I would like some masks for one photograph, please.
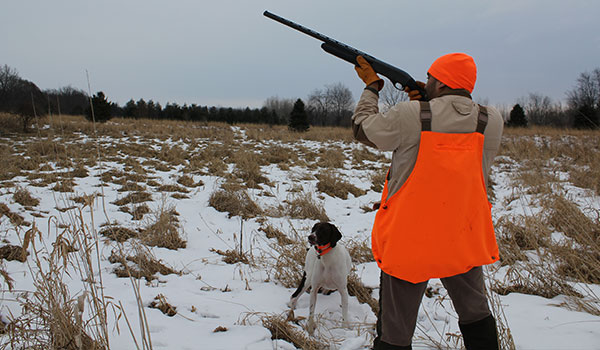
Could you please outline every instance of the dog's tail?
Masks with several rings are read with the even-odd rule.
[[[303,288],[306,281],[306,273],[304,270],[303,275],[303,276],[297,289],[294,293],[293,292],[292,298],[296,298],[301,292]]]

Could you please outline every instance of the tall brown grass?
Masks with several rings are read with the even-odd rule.
[[[600,298],[589,285],[600,283],[600,253],[600,217],[598,208],[590,207],[582,201],[575,202],[568,189],[569,181],[574,185],[597,191],[595,173],[585,169],[596,169],[600,164],[600,146],[598,131],[538,129],[528,130],[509,129],[503,143],[504,149],[503,154],[510,157],[519,168],[513,169],[515,187],[513,196],[505,200],[507,205],[516,200],[521,201],[520,205],[540,208],[522,216],[505,216],[499,219],[496,225],[501,254],[502,265],[507,267],[504,280],[494,282],[494,290],[501,294],[514,292],[538,295],[549,298],[561,295],[565,296],[565,307],[600,315]]]
[[[140,279],[153,280],[160,274],[177,273],[151,254],[150,245],[184,249],[185,240],[174,208],[166,205],[151,213],[147,204],[153,200],[153,191],[204,191],[189,175],[178,176],[177,185],[164,186],[155,173],[178,169],[180,174],[217,176],[223,185],[210,196],[209,204],[216,209],[247,220],[256,218],[269,245],[261,257],[237,249],[216,253],[231,261],[263,267],[270,278],[287,287],[297,287],[306,250],[306,241],[294,229],[284,230],[268,224],[268,217],[284,217],[324,221],[330,220],[317,193],[305,192],[301,182],[314,180],[313,176],[298,177],[284,201],[272,208],[262,208],[254,201],[255,189],[275,193],[264,170],[275,163],[283,172],[297,166],[307,174],[318,173],[318,190],[342,198],[354,192],[355,197],[365,192],[349,184],[335,171],[350,167],[371,173],[372,191],[382,191],[387,162],[385,155],[362,147],[346,147],[352,140],[350,129],[311,127],[307,133],[292,133],[284,126],[238,125],[234,128],[224,124],[117,118],[95,126],[80,117],[63,116],[40,121],[50,124],[50,128],[41,128],[33,135],[10,131],[0,139],[0,185],[15,193],[14,200],[24,206],[36,206],[23,190],[17,195],[13,179],[21,175],[32,185],[63,191],[74,190],[78,180],[99,169],[103,186],[119,186],[123,196],[113,203],[137,219],[143,219],[141,232],[111,224],[100,233],[117,241],[109,243],[119,248],[111,257],[116,272],[132,281],[141,321],[146,307],[141,301],[139,290]],[[539,207],[539,212],[501,217],[496,224],[505,279],[492,281],[491,305],[499,322],[498,328],[503,349],[514,349],[509,326],[502,317],[502,306],[497,295],[518,292],[545,296],[565,295],[565,307],[600,315],[600,300],[588,285],[600,283],[598,267],[600,263],[598,208],[589,207],[567,194],[572,184],[598,194],[600,179],[600,135],[598,131],[562,130],[542,128],[506,129],[500,153],[500,167],[513,172],[514,193],[496,205],[508,206],[513,201],[531,200],[526,206]],[[97,257],[85,254],[81,247],[97,237],[95,231],[79,227],[77,218],[69,223],[61,223],[60,228],[67,231],[53,248],[27,259],[36,272],[35,261],[50,256],[54,272],[43,270],[41,274],[54,278],[52,282],[36,281],[36,288],[23,301],[33,312],[14,317],[11,332],[14,343],[41,347],[57,345],[66,348],[79,342],[89,348],[109,346],[104,325],[108,308],[121,308],[108,303],[90,272],[97,272]],[[72,267],[76,255],[81,267],[82,281],[91,280],[95,285],[83,303],[92,320],[79,320],[79,296],[69,294],[62,281],[65,263]],[[266,315],[264,324],[276,338],[281,337],[303,348],[319,348],[327,345],[304,339],[298,320]],[[351,275],[350,286],[356,296],[375,311],[377,306],[370,289]],[[348,243],[354,263],[372,261],[368,240]],[[32,224],[0,202],[0,216],[6,217],[17,230],[26,230]],[[460,347],[459,335],[441,336],[442,340],[427,340],[436,348]],[[90,204],[95,200],[74,194],[67,210]],[[137,347],[151,348],[150,334],[146,323],[142,326],[144,335]],[[95,138],[93,148],[85,141],[88,135],[106,135],[102,140]],[[0,125],[10,125],[10,117],[0,116]],[[164,296],[157,299],[157,305],[169,304]],[[0,269],[6,284],[11,273]],[[107,162],[119,164],[113,169],[104,167]],[[22,255],[23,247],[15,246],[14,251]],[[125,246],[136,246],[140,249],[126,250]],[[59,329],[51,328],[52,321]]]

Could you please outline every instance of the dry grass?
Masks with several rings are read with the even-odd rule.
[[[14,226],[30,226],[30,223],[26,221],[25,220],[21,215],[14,213],[10,210],[6,204],[2,203],[0,203],[0,218],[5,215]]]
[[[256,217],[262,213],[261,208],[253,201],[245,190],[230,191],[224,190],[217,190],[211,194],[209,201],[209,205],[216,209],[217,211],[229,213],[229,217],[236,216],[240,216],[245,219]]]
[[[581,285],[577,289],[573,286],[574,282],[591,283],[600,283],[600,222],[597,215],[595,220],[584,214],[576,204],[559,194],[544,195],[541,212],[534,215],[501,218],[497,224],[502,265],[507,267],[504,280],[493,281],[493,290],[497,293],[503,295],[514,292],[552,298],[561,295],[566,297],[566,306],[600,316],[600,299],[591,288]],[[564,234],[564,239],[553,239],[551,235],[553,230]]]
[[[550,231],[540,215],[534,216],[520,216],[502,217],[496,224],[496,229],[500,234],[498,238],[498,242],[501,252],[501,261],[503,265],[512,265],[517,261],[528,261],[524,251],[531,250],[537,250],[550,245]]]
[[[342,148],[334,146],[330,148],[323,148],[319,151],[319,155],[318,166],[321,168],[343,168],[346,157]]]
[[[151,218],[149,218],[144,228],[141,229],[139,237],[146,245],[160,247],[175,250],[186,247],[186,242],[182,237],[183,232],[179,225],[178,214],[175,209],[175,207],[170,205],[163,201],[163,202],[155,211],[150,214]]]
[[[505,133],[500,151],[500,155],[507,155],[527,170],[528,174],[521,176],[525,183],[532,181],[538,185],[546,181],[556,181],[556,171],[568,171],[570,181],[576,186],[591,189],[598,195],[600,180],[600,141],[599,131],[539,128],[523,129],[518,129],[508,128]],[[554,165],[549,161],[555,161]]]
[[[348,240],[345,245],[351,257],[354,264],[359,264],[369,262],[373,262],[374,258],[372,253],[370,241],[370,237],[365,238],[367,239],[361,240]]]
[[[260,155],[254,152],[240,151],[235,154],[232,159],[235,163],[235,169],[232,174],[243,181],[248,188],[260,188],[259,184],[271,185],[267,177],[263,175],[260,165],[264,162],[264,158]]]
[[[53,120],[51,129],[41,129],[35,137],[11,136],[10,143],[0,138],[0,185],[11,190],[14,176],[23,176],[34,186],[49,186],[56,191],[74,191],[74,178],[89,176],[101,153],[103,161],[118,163],[121,170],[106,170],[102,176],[102,182],[118,185],[127,195],[113,203],[132,215],[134,220],[145,218],[144,234],[117,226],[100,231],[108,237],[138,247],[126,254],[115,254],[111,257],[122,277],[152,280],[159,274],[179,273],[152,256],[151,251],[136,238],[149,245],[169,246],[173,249],[185,247],[181,227],[173,208],[166,206],[151,215],[145,202],[153,200],[150,191],[174,192],[179,196],[203,184],[188,175],[179,176],[176,185],[162,186],[154,172],[176,170],[180,174],[208,175],[225,178],[225,184],[211,195],[209,204],[216,209],[247,220],[262,215],[328,221],[326,212],[314,193],[304,193],[300,182],[314,179],[294,179],[293,193],[275,209],[263,210],[250,198],[247,188],[263,188],[263,193],[275,193],[264,172],[268,164],[277,164],[280,170],[288,171],[293,166],[304,167],[307,173],[320,173],[318,180],[319,191],[341,198],[347,198],[349,192],[359,197],[363,191],[347,183],[333,171],[347,166],[351,154],[353,168],[371,172],[372,190],[381,192],[387,169],[380,168],[385,156],[362,147],[342,148],[339,144],[351,142],[351,130],[343,128],[312,128],[306,133],[290,133],[285,126],[240,125],[246,137],[223,124],[116,119],[97,127],[97,132],[115,140],[96,142],[97,149],[81,142],[85,135],[93,135],[92,125],[81,118],[65,116],[59,120]],[[565,197],[561,191],[571,184],[598,193],[600,184],[600,139],[598,131],[534,129],[506,129],[501,152],[515,169],[514,185],[524,190],[514,196],[534,195],[535,201],[531,204],[542,206],[540,213],[502,218],[496,225],[506,279],[492,284],[498,293],[520,292],[545,296],[564,295],[565,306],[600,315],[599,298],[585,287],[586,283],[600,283],[599,226],[597,212]],[[296,231],[285,232],[265,223],[259,229],[270,241],[271,247],[262,260],[236,250],[215,252],[231,263],[263,263],[268,275],[286,287],[297,287],[306,251],[305,239],[299,239]],[[65,294],[58,277],[53,285],[41,286],[39,297],[29,298],[28,305],[40,305],[36,312],[24,315],[20,322],[12,325],[15,338],[18,330],[34,349],[43,347],[33,343],[31,330],[46,330],[50,319],[63,329],[50,331],[56,334],[78,332],[76,317],[76,299]],[[275,338],[286,339],[301,348],[325,348],[325,344],[307,342],[304,332],[289,319],[270,315],[265,324]],[[56,266],[83,251],[73,237],[57,243]],[[348,242],[347,246],[355,263],[372,261],[369,241]],[[376,310],[372,294],[353,273],[348,285],[353,294]],[[8,218],[13,225],[28,225],[21,216],[0,202],[0,216]],[[84,330],[81,340],[92,339],[95,343],[84,343],[90,348],[102,343],[102,330]],[[13,200],[27,207],[37,206],[23,193],[13,192]],[[511,339],[508,325],[499,325],[500,339]],[[328,146],[307,146],[306,140],[315,140]],[[60,343],[62,338],[54,335],[58,346],[69,349],[70,344]],[[91,312],[97,318],[92,324],[101,324],[101,312]],[[24,249],[17,247],[1,249],[17,254]],[[0,114],[0,125],[10,124],[10,119]],[[90,205],[94,200],[83,198],[75,203]],[[60,316],[39,316],[51,309]],[[559,242],[554,238],[561,233],[566,237]],[[6,281],[7,273],[0,270]]]
[[[146,187],[141,185],[136,182],[128,181],[123,184],[119,189],[116,190],[119,192],[136,192],[140,193],[146,191],[147,189]]]
[[[144,215],[150,213],[151,209],[146,204],[143,204],[139,205],[135,205],[131,208],[126,206],[120,207],[120,211],[128,213],[132,215],[132,220],[134,220],[138,221],[143,219]]]
[[[304,265],[307,249],[304,243],[297,240],[294,243],[285,245],[271,244],[270,246],[273,250],[272,254],[275,261],[269,262],[265,268],[270,276],[281,283],[281,285],[287,288],[296,288],[298,285],[302,277],[302,268]]]
[[[258,230],[264,232],[267,238],[272,239],[276,239],[278,244],[281,245],[287,245],[295,243],[295,241],[289,238],[285,233],[269,224],[265,225],[267,226],[261,226]]]
[[[124,197],[117,200],[113,202],[112,203],[119,206],[123,206],[129,204],[141,203],[149,201],[152,201],[152,194],[144,191],[145,192],[132,192],[128,194]]]
[[[181,165],[186,164],[186,160],[189,159],[189,154],[184,149],[177,145],[170,146],[164,145],[161,149],[159,153],[157,154],[157,158],[162,161],[171,165]]]
[[[131,277],[138,279],[144,278],[148,282],[155,280],[157,272],[163,275],[176,274],[181,274],[181,273],[166,265],[161,261],[156,258],[149,248],[141,244],[137,244],[133,243],[128,253],[122,250],[113,250],[110,257],[107,260],[113,264],[118,264],[113,271],[118,277],[125,278]]]
[[[325,173],[317,174],[316,176],[318,180],[317,187],[318,191],[325,193],[333,197],[337,197],[346,200],[348,197],[348,192],[357,197],[367,194],[365,190],[360,189],[344,180],[341,176],[332,172],[323,172]]]
[[[8,244],[0,247],[0,258],[9,261],[13,261],[26,262],[27,258],[29,254],[23,247],[16,245],[12,245]]]
[[[182,186],[189,187],[194,187],[203,186],[204,184],[201,179],[197,182],[194,182],[193,178],[189,176],[185,175],[183,175],[178,178],[177,183],[181,184]]]
[[[25,188],[18,187],[15,191],[13,195],[13,199],[18,203],[26,207],[33,207],[37,206],[40,202],[39,199],[33,197],[29,191]]]
[[[0,129],[3,133],[18,133],[22,132],[23,127],[22,122],[18,116],[14,114],[0,112]]]
[[[189,193],[190,191],[184,187],[183,187],[176,185],[172,185],[166,184],[168,185],[162,185],[157,188],[157,191],[162,192],[174,192],[185,193]]]
[[[379,301],[372,297],[373,289],[364,285],[361,280],[356,273],[351,273],[348,277],[348,292],[350,296],[355,296],[360,303],[364,303],[368,304],[375,315],[379,315]]]
[[[262,318],[262,325],[271,332],[271,340],[280,339],[288,342],[294,344],[297,348],[305,350],[322,350],[330,348],[327,344],[318,341],[307,336],[306,333],[291,325],[289,320],[279,315],[267,315]]]
[[[240,125],[244,130],[248,139],[256,141],[263,141],[267,140],[276,141],[280,141],[284,143],[293,143],[299,140],[308,140],[320,142],[325,142],[340,141],[349,143],[353,141],[352,131],[348,128],[338,127],[311,127],[307,132],[299,133],[290,131],[286,125],[275,125],[271,127],[267,127],[260,125],[242,124],[244,125]]]
[[[176,307],[175,307],[168,303],[168,302],[165,296],[159,293],[149,305],[150,308],[154,308],[159,310],[164,314],[170,317],[172,317],[176,315],[177,314]]]
[[[281,168],[284,164],[288,167],[297,162],[298,158],[298,155],[295,149],[278,145],[269,145],[261,149],[261,158],[266,162],[270,164],[279,164]]]
[[[21,249],[26,250],[31,247],[32,259],[26,263],[32,278],[34,290],[20,293],[17,299],[22,308],[21,314],[11,318],[8,328],[8,337],[3,345],[15,349],[66,349],[71,350],[84,349],[108,349],[108,329],[106,319],[110,302],[104,297],[100,270],[94,273],[97,261],[95,257],[98,253],[97,238],[82,225],[77,226],[77,222],[83,222],[79,213],[79,219],[75,219],[73,224],[66,225],[56,237],[50,250],[44,243],[41,232],[34,226],[25,233]],[[71,265],[81,267],[75,273],[79,274],[78,278],[86,287],[81,289],[87,291],[77,297],[71,295],[70,290],[63,281],[63,277],[69,274],[68,270]]]
[[[378,169],[380,163],[389,163],[389,161],[385,155],[381,152],[375,153],[365,146],[361,146],[352,150],[352,163],[354,168],[366,170],[374,170]]]
[[[576,242],[583,245],[593,245],[600,242],[600,213],[596,210],[592,213],[596,215],[595,221],[582,212],[578,205],[562,196],[558,195],[554,195],[549,197],[545,204],[545,208],[549,213],[548,224],[572,239]]]
[[[73,180],[69,179],[65,179],[57,182],[56,183],[51,189],[54,191],[59,192],[74,192],[75,183]]]
[[[112,240],[119,242],[124,242],[131,238],[135,238],[139,236],[139,232],[135,231],[131,229],[119,226],[109,225],[99,231],[99,234],[104,236]]]
[[[223,258],[223,262],[230,264],[242,263],[247,265],[251,264],[251,258],[248,257],[248,255],[236,249],[232,250],[223,251],[211,248],[210,251],[222,256]]]
[[[286,200],[287,207],[285,210],[286,215],[288,215],[292,218],[297,219],[310,219],[324,222],[329,221],[329,219],[323,206],[314,199],[310,193],[300,193],[294,196],[290,200]]]
[[[569,181],[578,187],[591,189],[596,195],[600,195],[600,160],[596,160],[591,166],[587,167],[574,167],[570,169],[569,174]]]

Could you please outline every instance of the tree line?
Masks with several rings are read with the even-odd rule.
[[[20,115],[25,130],[35,116],[54,114],[84,115],[88,119],[103,123],[113,117],[163,119],[189,121],[239,123],[278,124],[289,125],[295,99],[281,99],[277,97],[268,98],[261,108],[235,108],[168,103],[164,106],[152,100],[140,99],[136,101],[131,99],[123,106],[110,101],[104,92],[100,91],[90,97],[85,91],[69,86],[41,91],[34,83],[21,78],[16,70],[4,64],[0,69],[0,111]],[[317,89],[310,94],[307,99],[306,109],[302,108],[301,115],[305,115],[310,125],[349,125],[349,117],[352,113],[354,103],[351,91],[340,83],[326,86],[322,89]]]
[[[31,124],[32,117],[48,114],[60,114],[83,115],[90,120],[101,122],[106,121],[113,117],[163,119],[190,121],[238,123],[281,124],[290,126],[295,104],[297,109],[294,113],[294,125],[298,123],[299,118],[306,118],[299,125],[324,126],[349,126],[354,107],[354,102],[351,91],[341,83],[328,85],[314,90],[304,100],[297,98],[280,98],[276,96],[268,98],[260,108],[241,108],[221,107],[168,103],[164,106],[152,100],[129,100],[123,107],[111,101],[101,90],[91,97],[84,91],[70,86],[42,91],[34,83],[21,78],[14,68],[4,65],[0,67],[0,112],[8,112],[20,115],[24,130]],[[573,89],[567,92],[566,106],[559,102],[553,102],[549,97],[534,93],[522,98],[511,109],[500,107],[508,126],[548,125],[557,127],[598,128],[600,124],[600,68],[590,72],[581,73]],[[383,112],[400,101],[406,100],[406,94],[387,84],[379,95]]]
[[[591,72],[585,72],[581,73],[572,89],[566,92],[566,106],[559,102],[553,102],[549,97],[536,93],[531,93],[526,97],[521,98],[513,107],[509,113],[505,113],[505,118],[508,126],[526,127],[532,125],[544,125],[558,127],[568,127],[588,129],[595,129],[600,128],[600,68],[596,68]]]

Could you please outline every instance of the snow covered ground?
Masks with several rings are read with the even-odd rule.
[[[294,289],[281,286],[272,267],[277,253],[272,247],[278,241],[266,237],[262,228],[267,224],[289,235],[295,232],[306,237],[315,220],[263,215],[245,220],[209,206],[209,198],[225,180],[206,173],[187,174],[202,185],[190,188],[183,198],[176,199],[154,189],[149,207],[153,211],[166,204],[175,208],[186,247],[176,250],[154,247],[150,248],[155,257],[182,274],[156,275],[153,281],[139,280],[139,291],[144,308],[153,349],[296,349],[291,343],[280,339],[273,340],[270,331],[263,327],[262,320],[267,315],[288,315],[287,302]],[[81,216],[91,231],[100,231],[106,222],[135,229],[145,221],[135,221],[112,202],[125,196],[120,185],[100,180],[102,174],[111,169],[124,170],[128,156],[124,153],[122,160],[103,159],[88,169],[88,176],[75,179],[74,192],[56,192],[47,187],[32,186],[26,175],[11,179],[11,186],[0,187],[0,202],[38,228],[43,235],[36,245],[39,249],[43,240],[49,249],[63,226],[58,223],[73,223]],[[331,222],[338,226],[344,236],[342,242],[368,242],[375,213],[363,210],[379,199],[380,193],[371,190],[371,175],[388,165],[386,160],[364,161],[361,167],[354,166],[350,158],[354,149],[363,149],[360,144],[335,141],[347,158],[342,169],[335,169],[344,180],[367,192],[359,197],[349,194],[345,200],[316,191],[317,180],[313,175],[323,172],[316,161],[306,168],[293,164],[288,168],[274,163],[260,167],[270,184],[247,190],[250,196],[260,208],[273,208],[291,198],[301,188],[323,206]],[[600,317],[561,307],[565,297],[560,295],[551,299],[516,293],[497,296],[517,349],[600,349]],[[368,349],[372,341],[376,318],[369,306],[350,296],[349,311],[352,327],[348,329],[342,327],[339,293],[318,296],[316,309],[318,324],[315,338],[333,349]],[[432,297],[424,297],[414,344],[414,349],[460,348],[459,333],[455,314],[439,280],[431,280]],[[140,319],[132,279],[117,277],[113,271],[117,265],[107,260],[119,244],[101,235],[98,247],[103,291],[117,305],[121,303],[141,350]],[[515,167],[504,162],[494,166],[494,218],[536,211],[528,200],[508,201],[516,193],[511,180]],[[4,268],[14,280],[14,289],[11,293],[3,283],[0,313],[4,322],[22,313],[16,298],[21,292],[34,290],[28,264],[15,261],[4,261]],[[110,348],[115,349],[135,349],[136,345],[122,316],[116,323],[117,312],[108,311]],[[378,297],[379,270],[374,262],[355,264],[356,273],[366,287],[373,287],[373,297]],[[0,234],[4,244],[21,245],[28,227],[16,229],[6,215],[0,218]],[[124,136],[116,139],[105,137],[102,142],[116,145],[129,142],[157,148],[176,145],[184,149],[190,147],[180,140],[155,141],[146,145],[137,138]],[[318,151],[333,144],[304,140],[291,143],[264,141],[260,147],[280,146]],[[240,246],[257,264],[227,264],[216,251],[240,250]],[[174,184],[183,173],[184,164],[164,171],[152,170],[151,176],[160,184]],[[28,190],[41,203],[32,209],[15,202],[13,194],[19,186]],[[85,284],[70,266],[71,275],[63,275],[72,297],[81,295]],[[171,318],[149,304],[161,294],[178,312]],[[600,198],[572,186],[568,188],[590,207],[600,209]],[[252,149],[257,142],[247,138],[243,128],[233,127],[237,143],[243,148]],[[92,208],[73,202],[71,197],[94,194],[102,194],[94,199]],[[309,300],[308,295],[300,298],[295,317],[307,317]],[[494,266],[488,269],[490,279],[501,279],[507,269]],[[93,140],[82,137],[77,142],[94,147]],[[301,320],[294,328],[303,332],[306,320]],[[596,295],[600,295],[600,285],[589,285]],[[201,141],[196,146],[199,150],[211,141]],[[2,145],[17,142],[4,137]],[[27,262],[34,268],[31,253]],[[231,173],[235,165],[228,164]],[[157,187],[146,186],[149,191]]]

